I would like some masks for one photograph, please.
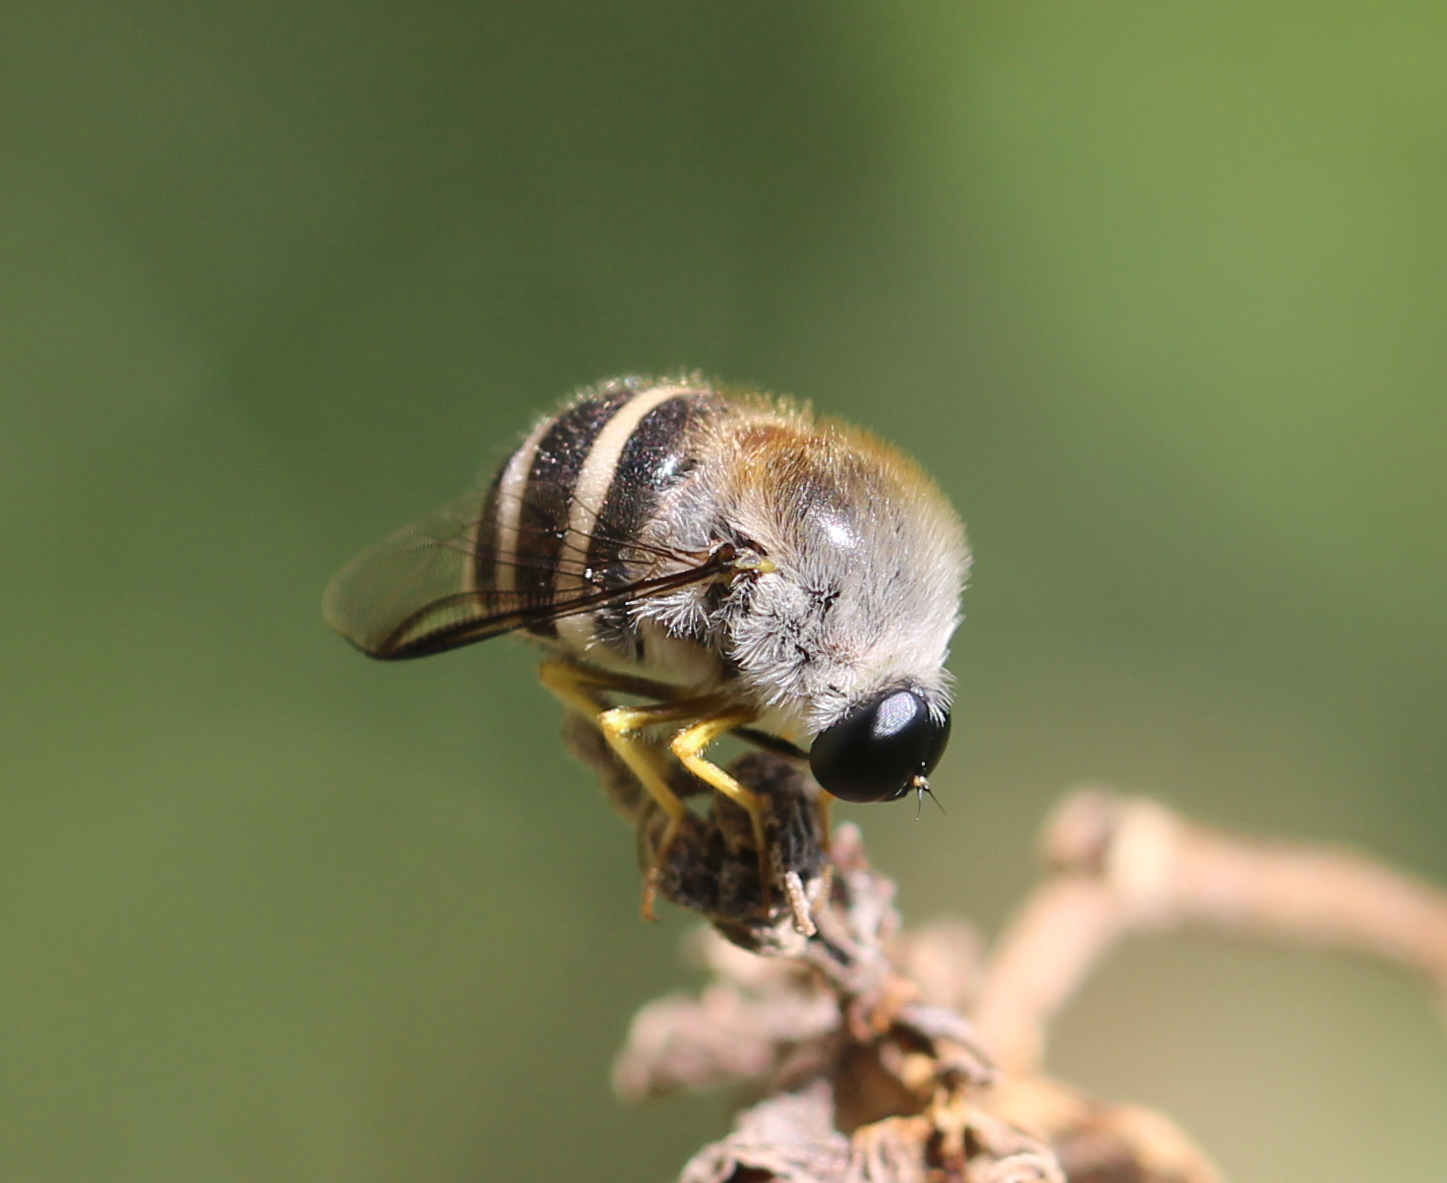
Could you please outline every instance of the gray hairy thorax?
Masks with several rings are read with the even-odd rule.
[[[830,445],[756,457],[718,446],[662,502],[652,526],[653,538],[682,550],[703,550],[721,543],[757,547],[775,567],[770,573],[741,575],[730,583],[696,587],[638,603],[634,610],[641,627],[710,654],[718,663],[716,686],[760,711],[766,728],[803,736],[816,734],[873,693],[897,686],[914,686],[937,713],[948,708],[949,688],[943,666],[957,618],[967,559],[961,530],[948,505],[931,485],[916,488],[895,470],[833,439]]]

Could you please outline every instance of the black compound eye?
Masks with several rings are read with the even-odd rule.
[[[874,802],[897,799],[909,791],[917,778],[927,775],[936,765],[946,746],[950,729],[949,716],[933,717],[922,697],[912,690],[895,690],[865,703],[816,737],[810,751],[810,769],[821,786],[839,798],[854,802]]]

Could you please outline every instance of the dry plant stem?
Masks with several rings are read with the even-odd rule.
[[[739,807],[711,793],[707,809],[686,815],[666,859],[657,858],[667,821],[592,728],[570,719],[570,747],[597,771],[607,794],[638,829],[643,866],[657,866],[660,893],[712,922],[694,946],[713,978],[697,997],[669,996],[642,1008],[614,1065],[615,1088],[634,1101],[733,1084],[760,1099],[739,1114],[732,1133],[693,1156],[680,1183],[1185,1183],[1220,1183],[1213,1166],[1168,1119],[1143,1108],[1101,1105],[1045,1078],[1003,1079],[963,1015],[981,990],[980,943],[969,927],[954,921],[901,932],[893,882],[870,867],[856,826],[840,827],[827,849],[816,787],[799,765],[771,752],[753,753],[731,763],[730,772],[766,805],[764,833],[779,890],[770,901],[760,883],[756,830]],[[1089,929],[1077,921],[1062,927],[1060,943],[1075,938],[1077,974],[1086,971],[1094,943],[1078,939]],[[680,769],[671,787],[683,799],[706,788]]]
[[[592,728],[570,717],[569,746],[596,771],[613,804],[636,825],[643,865],[656,868],[660,894],[712,922],[697,946],[713,977],[699,996],[662,998],[639,1011],[613,1073],[619,1095],[636,1100],[723,1086],[746,1086],[759,1101],[740,1113],[732,1133],[693,1156],[680,1180],[690,1183],[1221,1183],[1218,1170],[1171,1120],[1144,1107],[1098,1103],[1040,1072],[1049,1023],[1114,945],[1126,936],[1189,926],[1368,953],[1419,970],[1447,997],[1447,895],[1346,850],[1247,841],[1188,822],[1153,802],[1088,790],[1069,796],[1044,827],[1043,854],[1051,875],[1025,904],[982,968],[974,933],[957,922],[901,932],[893,882],[869,866],[857,827],[844,826],[826,843],[816,787],[799,765],[767,750],[740,757],[728,769],[764,806],[763,826],[718,794],[709,794],[707,811],[688,812],[664,858],[658,856],[669,822]],[[679,798],[699,797],[708,787],[679,768],[669,784]]]
[[[1104,884],[1083,879],[1051,882],[1041,886],[1019,912],[993,952],[984,977],[984,986],[973,1013],[977,1032],[1006,1074],[1033,1074],[1041,1068],[1049,1021],[1062,1009],[1104,955],[1124,934],[1129,924],[1119,902]]]
[[[714,976],[700,996],[663,998],[641,1009],[613,1069],[615,1086],[625,1098],[640,1099],[732,1083],[752,1085],[765,1098],[741,1113],[731,1135],[697,1153],[683,1171],[683,1183],[1064,1183],[1065,1173],[1048,1143],[980,1103],[997,1078],[963,1016],[928,997],[893,964],[888,949],[899,934],[893,882],[870,868],[856,827],[844,826],[834,835],[829,889],[811,902],[816,931],[806,937],[790,918],[748,910],[720,928],[739,948],[710,933],[696,947]],[[771,761],[755,759],[735,765],[751,785],[772,784],[768,799],[778,804],[802,774],[783,779]],[[704,852],[706,843],[683,848]]]
[[[1056,873],[1023,907],[995,949],[975,1015],[977,1029],[1007,1075],[1038,1072],[1050,1021],[1109,950],[1125,936],[1197,925],[1222,931],[1335,948],[1377,956],[1426,974],[1447,1001],[1447,895],[1350,851],[1310,845],[1253,842],[1191,823],[1149,800],[1119,798],[1099,790],[1081,790],[1062,803],[1044,830],[1044,858]]]
[[[1219,1173],[1172,1121],[1140,1107],[1102,1105],[1045,1078],[1002,1079],[977,1044],[972,1028],[955,1007],[968,1000],[979,980],[974,937],[955,923],[899,933],[893,883],[868,867],[857,829],[844,826],[835,837],[833,889],[816,907],[818,934],[784,948],[755,934],[748,941],[762,956],[728,943],[715,932],[700,933],[694,947],[714,978],[699,996],[663,998],[641,1009],[615,1066],[615,1085],[625,1098],[639,1099],[728,1084],[745,1084],[764,1098],[739,1114],[732,1134],[698,1152],[685,1168],[680,1183],[1124,1183],[1220,1183]]]

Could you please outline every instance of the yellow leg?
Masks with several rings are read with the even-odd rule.
[[[540,681],[567,706],[583,715],[598,727],[609,745],[669,818],[655,851],[645,888],[643,911],[646,918],[653,919],[658,875],[670,852],[686,813],[686,807],[668,784],[668,767],[662,753],[655,745],[633,738],[631,734],[651,725],[693,719],[718,707],[714,698],[675,701],[648,706],[609,707],[599,691],[610,689],[636,694],[637,680],[621,678],[559,662],[544,662],[539,670]]]
[[[589,668],[558,660],[547,660],[539,666],[539,675],[544,685],[561,697],[560,688],[572,688],[613,691],[668,702],[679,700],[680,694],[678,688],[662,683],[626,675]]]
[[[832,803],[834,796],[821,788],[816,799],[816,809],[821,831],[821,845],[827,859],[830,852],[832,843],[831,818]]]
[[[539,679],[544,686],[568,707],[578,712],[591,721],[608,708],[598,691],[602,687],[591,677],[590,672],[562,662],[546,661],[539,666]]]
[[[611,708],[599,690],[610,688],[602,676],[565,663],[547,662],[540,665],[539,676],[542,684],[571,709],[579,713],[600,730],[610,746],[668,816],[674,831],[682,818],[685,808],[667,783],[667,768],[663,755],[655,746],[628,739],[626,733],[644,725],[628,718],[623,712],[643,710],[648,708]]]
[[[764,806],[758,795],[746,788],[724,770],[703,757],[702,752],[724,734],[755,719],[756,713],[744,707],[733,707],[708,715],[682,730],[671,741],[670,750],[688,770],[742,807],[749,815],[758,854],[762,900],[766,910],[769,903],[772,868],[764,825]]]

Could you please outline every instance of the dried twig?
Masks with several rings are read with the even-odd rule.
[[[1370,952],[1424,971],[1447,997],[1447,897],[1346,851],[1244,842],[1185,822],[1153,802],[1122,800],[1094,790],[1070,796],[1045,827],[1044,856],[1050,872],[985,962],[974,930],[956,921],[901,932],[892,882],[869,867],[857,827],[842,826],[826,849],[813,783],[802,769],[777,755],[754,752],[729,766],[769,807],[765,837],[777,881],[764,891],[749,821],[738,807],[712,793],[707,814],[690,814],[657,879],[659,893],[711,921],[693,940],[692,953],[712,973],[700,995],[662,998],[639,1011],[614,1068],[615,1089],[629,1101],[728,1085],[747,1087],[759,1100],[739,1113],[733,1133],[694,1156],[680,1183],[1217,1183],[1215,1166],[1168,1118],[1144,1107],[1101,1104],[1040,1073],[1049,1023],[1111,947],[1126,935],[1196,925]],[[664,824],[640,787],[590,728],[572,719],[567,734],[576,753],[595,768],[615,805],[637,825],[642,863],[652,865]],[[679,796],[702,798],[706,788],[679,768],[673,786]]]
[[[961,1015],[924,997],[918,985],[900,972],[888,949],[900,931],[893,884],[868,866],[857,827],[842,826],[826,850],[815,786],[803,768],[775,754],[756,752],[731,763],[729,772],[767,802],[769,859],[778,881],[763,892],[748,818],[739,807],[713,793],[707,815],[688,815],[656,882],[660,894],[709,917],[714,929],[696,939],[695,950],[714,975],[698,998],[666,997],[640,1010],[614,1067],[614,1087],[627,1099],[642,1100],[685,1089],[747,1084],[766,1098],[743,1112],[729,1137],[699,1153],[684,1169],[683,1183],[778,1180],[782,1183],[890,1183],[931,1178],[965,1183],[1066,1183],[1050,1147],[977,1103],[997,1075]],[[595,768],[614,803],[637,824],[644,863],[653,863],[664,825],[629,773],[589,727],[574,719],[566,732],[573,751]],[[679,768],[672,788],[684,798],[701,795],[704,787]],[[904,942],[919,963],[927,960],[928,942]]]
[[[1342,949],[1382,957],[1426,974],[1442,999],[1447,999],[1447,893],[1412,880],[1354,852],[1306,844],[1264,843],[1227,835],[1185,820],[1151,800],[1118,798],[1100,790],[1082,790],[1065,799],[1046,825],[1042,845],[1044,861],[1055,873],[1025,904],[995,949],[975,1016],[981,1035],[1008,1073],[1027,1073],[1039,1070],[1049,1022],[1103,957],[1124,936],[1196,925],[1238,934]]]
[[[669,997],[641,1010],[615,1066],[615,1085],[628,1100],[655,1097],[683,1088],[748,1083],[767,1097],[742,1114],[732,1135],[696,1155],[682,1173],[684,1183],[774,1179],[786,1183],[878,1183],[935,1178],[971,1183],[1065,1183],[1065,1177],[1047,1144],[978,1103],[997,1075],[959,1013],[928,1001],[887,955],[887,944],[898,932],[892,884],[867,866],[857,827],[845,826],[833,840],[833,889],[813,907],[817,933],[796,943],[787,956],[751,954],[711,932],[698,938],[695,948],[715,978],[697,999]],[[731,767],[753,787],[761,766],[779,774],[778,757],[754,756]],[[793,771],[782,783],[803,789],[803,773]],[[751,919],[767,938],[773,931],[762,914]],[[746,943],[773,949],[757,932]]]

